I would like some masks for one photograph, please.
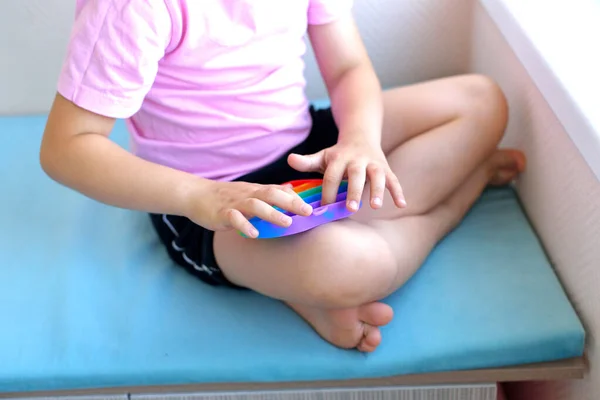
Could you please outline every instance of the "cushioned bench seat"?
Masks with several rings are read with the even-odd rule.
[[[38,150],[45,117],[0,118],[0,185],[2,191],[0,221],[0,392],[12,392],[236,382],[241,383],[342,380],[498,367],[561,360],[583,355],[584,331],[511,189],[488,190],[461,226],[438,246],[422,268],[406,286],[386,300],[396,309],[396,319],[383,330],[384,341],[378,351],[368,355],[336,348],[321,340],[302,320],[282,304],[255,294],[206,286],[172,265],[155,237],[146,215],[101,205],[50,181],[38,166]],[[128,143],[124,126],[119,123],[112,137],[121,144]]]

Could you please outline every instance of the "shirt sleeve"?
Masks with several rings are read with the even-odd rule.
[[[71,35],[66,55],[58,82],[57,92],[77,105],[92,112],[114,118],[128,118],[139,110],[156,77],[159,63],[163,57],[171,39],[171,17],[163,0],[88,0],[78,11]]]
[[[350,13],[353,7],[353,0],[309,0],[308,21],[308,25],[318,25],[330,23]]]

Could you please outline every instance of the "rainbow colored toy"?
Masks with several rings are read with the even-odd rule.
[[[325,206],[321,206],[322,185],[322,180],[318,179],[312,179],[310,180],[297,180],[286,183],[291,184],[293,189],[306,203],[310,204],[313,209],[313,213],[307,217],[294,214],[275,207],[277,209],[292,217],[292,223],[290,227],[286,228],[281,227],[256,217],[249,220],[259,232],[259,239],[266,239],[289,236],[304,232],[324,224],[351,216],[353,213],[346,208],[347,182],[343,181],[338,190],[338,194],[334,203]]]

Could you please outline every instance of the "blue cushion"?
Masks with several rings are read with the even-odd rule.
[[[511,189],[488,190],[461,226],[437,247],[422,268],[407,285],[386,300],[396,309],[396,319],[383,330],[384,341],[378,351],[368,355],[336,348],[321,340],[301,319],[282,304],[253,293],[206,286],[172,264],[154,234],[146,214],[103,206],[49,180],[38,166],[38,150],[45,117],[0,118],[0,133],[4,144],[0,149],[0,181],[2,185],[0,230],[0,392],[13,391],[218,382],[259,382],[362,378],[450,370],[484,368],[561,359],[583,355],[584,331]],[[113,138],[122,145],[128,142],[123,123],[117,124]]]

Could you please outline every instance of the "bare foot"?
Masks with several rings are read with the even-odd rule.
[[[445,235],[461,223],[465,215],[473,205],[487,185],[500,186],[507,185],[517,177],[525,168],[526,161],[523,153],[517,150],[509,149],[497,150],[487,161],[479,166],[449,197],[427,214],[431,219],[437,221],[439,231],[443,235]],[[437,239],[439,240],[444,236],[441,236]]]
[[[504,186],[512,181],[521,173],[525,170],[526,164],[526,159],[523,153],[517,150],[511,149],[502,149],[495,152],[488,162],[488,166],[491,175],[490,177],[489,184],[495,186]]]
[[[363,352],[373,352],[381,342],[381,333],[379,327],[387,324],[393,319],[393,311],[391,307],[383,303],[374,302],[355,308],[332,310],[287,304],[309,323],[321,337],[338,347],[350,349],[355,348]]]

